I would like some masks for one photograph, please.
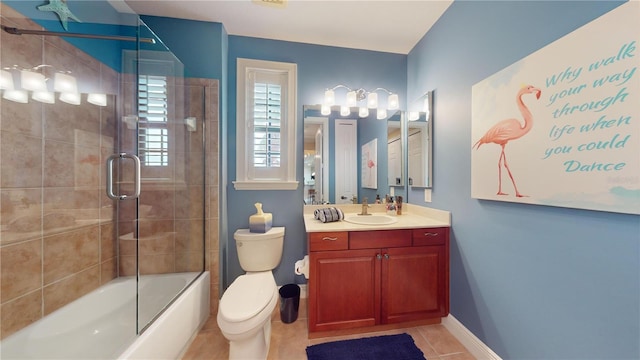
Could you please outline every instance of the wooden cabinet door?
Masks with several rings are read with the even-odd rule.
[[[383,253],[381,277],[382,284],[381,293],[381,324],[394,323],[438,317],[447,315],[448,311],[447,301],[448,295],[448,289],[446,285],[447,271],[444,246],[419,246],[415,247],[395,248],[383,249]]]
[[[366,249],[362,250],[326,251],[310,252],[310,277],[308,282],[309,296],[309,331],[322,331],[353,328],[375,325],[379,321],[380,307],[380,260],[376,257],[381,252],[377,249]]]

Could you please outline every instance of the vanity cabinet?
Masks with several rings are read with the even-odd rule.
[[[449,313],[449,227],[437,228],[315,233],[308,233],[310,266],[308,310],[309,332],[340,330],[434,319],[438,320]]]

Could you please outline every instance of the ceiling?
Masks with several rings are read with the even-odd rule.
[[[229,35],[235,35],[377,51],[404,54],[408,54],[417,43],[451,4],[453,0],[256,0],[125,0],[126,4],[138,14],[177,18],[222,23]]]

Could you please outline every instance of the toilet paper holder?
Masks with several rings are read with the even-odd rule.
[[[303,259],[296,261],[294,267],[294,271],[296,275],[304,275],[306,279],[309,279],[309,256],[305,255]]]

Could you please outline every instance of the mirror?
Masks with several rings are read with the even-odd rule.
[[[340,116],[340,106],[333,106],[329,115],[322,115],[320,105],[305,105],[303,109],[304,115],[304,195],[305,205],[331,203],[329,204],[352,203],[355,197],[357,202],[361,203],[363,198],[367,196],[369,203],[374,203],[377,196],[383,199],[386,194],[393,196],[401,195],[406,198],[406,192],[402,150],[404,142],[402,138],[403,114],[399,111],[378,121],[376,110],[372,109],[367,117],[360,118],[356,108],[352,108],[351,114],[347,116]]]
[[[417,120],[409,120],[407,123],[407,157],[409,186],[416,188],[431,188],[431,167],[432,163],[431,159],[432,155],[431,150],[431,129],[430,131],[431,122],[427,118],[427,112],[419,112]]]
[[[432,136],[433,132],[432,103],[432,96],[433,92],[427,92],[415,102],[423,111],[412,111],[407,114],[407,141],[405,142],[407,150],[407,168],[408,172],[409,186],[413,188],[432,188],[432,151],[433,143]]]

